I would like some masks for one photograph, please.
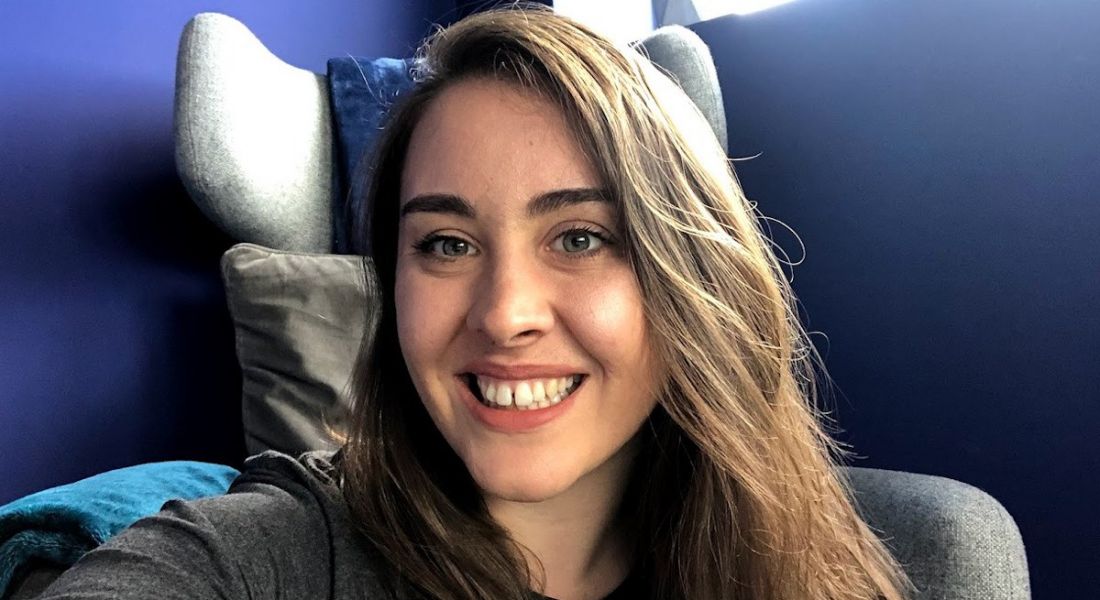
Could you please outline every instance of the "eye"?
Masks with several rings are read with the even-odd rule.
[[[554,248],[574,256],[586,256],[599,252],[606,244],[610,243],[609,237],[595,230],[584,227],[576,227],[562,233],[555,239]]]
[[[451,236],[445,236],[434,234],[430,234],[413,245],[417,253],[438,260],[452,260],[468,255],[477,254],[471,244],[463,239]]]
[[[438,247],[440,252],[445,256],[461,256],[467,254],[470,247],[466,241],[456,238],[445,238],[435,242],[433,245]]]

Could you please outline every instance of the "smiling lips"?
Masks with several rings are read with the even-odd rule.
[[[542,379],[512,380],[499,379],[482,375],[468,374],[466,382],[470,389],[481,403],[492,408],[520,410],[532,410],[550,407],[557,404],[572,393],[579,385],[583,379],[582,375]]]
[[[550,423],[559,419],[571,409],[584,386],[587,375],[583,374],[522,379],[508,378],[499,379],[479,373],[464,373],[456,377],[463,403],[475,419],[491,430],[509,435],[538,432]],[[539,375],[556,375],[562,371],[547,373],[547,369],[539,369]],[[536,393],[541,391],[543,399],[536,401]],[[485,395],[490,392],[490,386],[493,400],[488,400]],[[547,397],[548,387],[552,393]],[[507,401],[511,404],[503,405]]]

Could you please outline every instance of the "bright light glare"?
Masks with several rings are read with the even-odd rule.
[[[730,14],[745,15],[767,9],[790,2],[793,0],[695,0],[695,6],[701,20],[706,20]]]
[[[623,43],[643,37],[653,30],[653,17],[652,0],[616,0],[612,1],[602,0],[598,1],[588,0],[554,0],[553,5],[554,11],[578,20],[599,32]]]

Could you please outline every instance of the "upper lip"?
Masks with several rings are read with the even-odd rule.
[[[464,366],[462,373],[470,373],[500,380],[516,380],[565,377],[584,373],[580,370],[567,365],[531,364],[514,364],[510,365],[488,361],[477,361]]]

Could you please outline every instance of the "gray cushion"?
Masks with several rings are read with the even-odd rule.
[[[237,353],[243,376],[243,417],[247,449],[254,454],[270,448],[294,455],[307,450],[336,448],[328,429],[343,425],[348,405],[348,384],[369,317],[373,319],[374,296],[373,269],[368,268],[364,258],[353,256],[292,253],[239,243],[224,254],[222,268],[229,306],[235,327]]]
[[[727,126],[723,99],[715,66],[709,48],[693,31],[679,26],[669,26],[660,28],[633,46],[638,49],[681,87],[706,118],[713,132],[724,150],[728,147]]]
[[[913,600],[1025,600],[1030,598],[1028,567],[1021,534],[1010,514],[993,497],[973,486],[943,477],[884,470],[852,467],[847,469],[861,514],[870,526],[881,531],[888,546],[919,589]]]

